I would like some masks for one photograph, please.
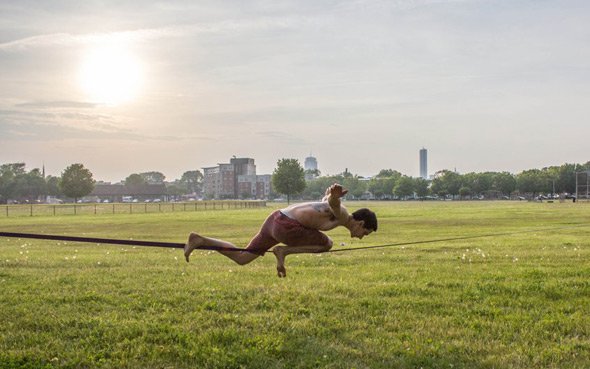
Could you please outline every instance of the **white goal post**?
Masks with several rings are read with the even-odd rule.
[[[586,200],[590,200],[590,171],[581,171],[576,173],[576,200],[584,199]]]

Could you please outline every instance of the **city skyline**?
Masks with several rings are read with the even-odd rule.
[[[142,170],[131,170],[125,175],[118,179],[107,179],[98,177],[93,173],[95,181],[109,183],[117,183],[124,182],[128,175],[155,171],[164,174],[166,178],[164,182],[172,182],[179,179],[187,171],[197,170],[204,174],[204,169],[217,167],[224,164],[222,159],[215,165],[201,166],[197,168],[189,168],[180,171],[178,177],[170,177],[164,172],[158,169]],[[566,164],[574,164],[583,165],[589,161],[581,162],[560,163],[548,165],[541,165],[538,167],[527,168],[516,172],[505,170],[486,170],[486,169],[470,171],[462,171],[454,167],[438,169],[431,172],[427,170],[428,175],[426,179],[431,179],[435,173],[447,170],[463,174],[474,172],[476,173],[491,172],[507,172],[516,175],[523,171],[531,169],[541,169],[554,166],[560,166]],[[403,175],[411,177],[423,177],[418,169],[417,174],[407,173],[400,170],[394,167],[387,167],[381,168],[374,173],[366,175],[348,170],[346,166],[340,171],[332,173],[324,173],[318,165],[318,170],[320,170],[320,176],[335,176],[344,173],[347,169],[349,173],[365,178],[370,178],[375,176],[382,170],[394,170],[399,172]],[[42,171],[45,178],[45,167],[44,163],[41,167],[32,166],[25,162],[27,171],[37,168]],[[298,160],[302,167],[305,169],[305,161],[298,158],[290,158]],[[269,172],[256,171],[263,175],[271,175],[274,170],[274,168]],[[47,175],[56,176],[60,176],[61,172],[52,173],[48,171]],[[246,156],[242,158],[250,158],[257,160],[259,159]],[[9,162],[0,162],[0,164],[9,164]],[[420,158],[417,161],[419,166]],[[426,149],[421,149],[421,151]],[[61,171],[65,169],[64,167]]]
[[[516,173],[528,169],[588,161],[587,145],[590,74],[586,61],[590,56],[590,3],[581,0],[500,2],[489,0],[401,0],[391,1],[351,0],[327,4],[312,1],[252,2],[163,2],[131,0],[75,3],[35,0],[0,3],[0,144],[0,163],[25,162],[28,169],[46,167],[47,174],[58,175],[70,164],[82,163],[100,180],[116,182],[135,172],[161,171],[169,179],[180,178],[183,172],[211,165],[231,156],[255,158],[260,173],[272,173],[279,158],[297,158],[301,163],[310,149],[321,163],[321,175],[334,175],[346,170],[365,177],[374,175],[382,169],[393,169],[414,177],[420,176],[415,150],[428,146],[430,173],[446,169],[462,172],[501,171]]]

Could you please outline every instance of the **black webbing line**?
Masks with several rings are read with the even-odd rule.
[[[181,243],[163,242],[155,241],[128,240],[84,237],[65,236],[57,235],[35,234],[6,232],[0,232],[0,237],[26,238],[31,239],[52,240],[61,241],[78,242],[104,244],[113,244],[139,246],[158,247],[177,248],[184,248],[185,244]],[[236,249],[213,246],[201,246],[195,249],[198,250],[229,251],[240,251],[253,252],[245,249],[235,248]],[[261,253],[257,251],[256,253]]]
[[[18,233],[9,232],[0,232],[0,237],[26,238],[31,239],[51,240],[75,242],[95,243],[100,244],[113,244],[139,246],[177,248],[184,248],[185,244],[168,242],[132,240],[81,237],[39,234]],[[421,244],[450,241],[474,239],[488,237],[506,236],[510,235],[558,230],[572,228],[577,228],[586,226],[590,226],[588,223],[558,227],[507,232],[468,236],[446,238],[427,240],[396,243],[382,245],[368,246],[352,248],[335,249],[326,252],[339,252],[382,248],[389,247]],[[201,246],[194,249],[198,250],[227,251],[241,252],[240,251],[262,254],[264,252],[239,248],[229,248],[213,246]]]
[[[590,226],[590,224],[583,223],[585,224],[578,224],[566,226],[550,228],[528,230],[508,232],[487,234],[479,235],[456,237],[437,239],[417,241],[396,243],[382,245],[358,247],[354,248],[331,250],[326,252],[338,252],[369,249],[373,249],[397,246],[401,246],[430,243],[450,241],[473,239],[488,237],[504,236],[528,233],[541,232],[573,228],[577,228],[586,226]]]

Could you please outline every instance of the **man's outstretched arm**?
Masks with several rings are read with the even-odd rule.
[[[349,216],[347,211],[341,206],[341,199],[349,191],[344,189],[340,184],[334,184],[326,190],[326,195],[324,198],[328,203],[334,216],[343,223],[347,221]]]

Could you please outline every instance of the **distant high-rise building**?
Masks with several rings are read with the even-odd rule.
[[[420,177],[425,178],[423,179],[428,179],[427,162],[427,150],[423,147],[420,151]]]
[[[315,157],[311,156],[310,156],[305,159],[304,168],[306,170],[317,170],[317,160]]]
[[[315,172],[316,172],[318,170],[317,159],[310,154],[310,156],[306,158],[305,157],[304,168],[306,172],[305,177],[306,180],[310,180],[315,178],[316,176]],[[313,170],[314,173],[309,172]]]

